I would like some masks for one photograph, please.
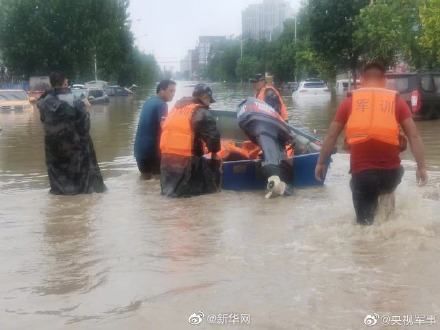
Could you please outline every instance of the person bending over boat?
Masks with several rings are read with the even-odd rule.
[[[220,171],[221,163],[216,154],[220,149],[220,134],[217,128],[215,118],[210,114],[209,107],[215,101],[210,87],[204,84],[199,84],[194,87],[193,97],[185,98],[178,101],[164,122],[160,141],[161,161],[161,193],[169,197],[186,197],[217,192],[220,188],[221,175]],[[211,154],[211,159],[203,157],[205,152],[204,145]]]
[[[160,148],[159,144],[160,136],[161,124],[166,117],[168,112],[167,102],[171,102],[174,97],[176,89],[176,83],[171,80],[162,80],[157,86],[156,91],[156,95],[151,97],[144,104],[140,116],[134,144],[134,153],[139,171],[144,179],[150,179],[152,175],[160,173]]]
[[[61,195],[71,195],[95,192],[99,193],[104,192],[106,188],[98,165],[92,140],[90,134],[90,118],[84,101],[75,98],[68,88],[67,80],[62,72],[52,72],[50,76],[51,90],[42,95],[37,104],[45,134],[45,153],[51,193]]]
[[[394,191],[400,183],[403,175],[399,153],[405,146],[405,141],[400,135],[400,127],[409,139],[412,152],[417,163],[416,178],[419,184],[424,185],[428,180],[422,141],[412,117],[411,112],[406,102],[393,90],[385,89],[385,68],[381,63],[371,62],[364,67],[361,76],[362,88],[356,90],[341,103],[324,142],[315,171],[316,178],[320,181],[324,178],[327,166],[327,162],[341,132],[345,127],[345,133],[350,152],[350,171],[352,176],[350,184],[352,192],[352,197],[358,223],[364,225],[372,225],[378,206],[379,198],[387,195],[390,202],[389,211],[394,208]]]
[[[293,139],[289,127],[276,110],[271,107],[266,103],[255,98],[248,98],[239,105],[237,115],[239,126],[253,143],[259,145],[263,152],[262,171],[268,183],[267,187],[268,191],[267,198],[283,195],[291,195],[291,187],[286,184],[292,180],[293,173],[292,162],[287,160],[286,145],[292,145]]]

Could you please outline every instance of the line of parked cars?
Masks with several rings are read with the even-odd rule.
[[[104,81],[96,80],[94,81],[86,82],[84,85],[80,84],[76,84],[72,85],[71,89],[75,96],[82,98],[86,98],[92,104],[105,104],[111,102],[109,97],[118,96],[126,97],[134,94],[133,90],[138,86],[134,85],[129,88],[125,88],[118,85],[109,85]]]
[[[29,91],[27,92],[22,89],[0,89],[0,112],[10,112],[12,111],[19,112],[33,109],[33,105],[50,85],[49,81],[49,77],[43,76],[39,77],[31,77],[29,81]],[[134,84],[130,88],[126,88],[116,85],[109,86],[107,82],[98,80],[96,81],[91,81],[84,84],[74,84],[70,87],[72,92],[76,98],[87,99],[91,105],[102,104],[106,104],[110,102],[110,97],[117,96],[127,97],[134,94],[134,90],[138,87]]]
[[[75,84],[71,86],[71,90],[75,98],[82,99],[86,99],[88,100],[90,104],[94,105],[95,104],[106,104],[110,102],[110,100],[108,96],[103,89],[95,88],[86,88],[85,85],[79,84]]]
[[[398,91],[401,97],[405,99],[412,111],[413,115],[416,119],[426,119],[428,120],[440,118],[440,72],[415,72],[411,73],[386,73],[386,87]],[[325,81],[315,78],[302,80],[293,91],[292,96],[294,102],[298,103],[304,101],[316,103],[317,102],[325,103],[331,99],[331,91]],[[346,96],[354,87],[353,80],[342,79],[336,81],[335,88],[335,94],[338,96]],[[356,83],[358,89],[361,85],[359,79]]]

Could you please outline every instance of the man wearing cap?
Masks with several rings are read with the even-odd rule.
[[[216,122],[209,110],[210,104],[215,103],[211,88],[205,84],[197,84],[193,92],[193,96],[184,98],[178,101],[167,117],[163,124],[160,142],[161,158],[161,193],[169,197],[187,197],[216,192],[220,189],[220,168],[221,164],[216,155],[220,148],[220,134],[217,129]],[[205,147],[212,156],[208,159],[203,156],[206,152]]]
[[[262,74],[256,74],[254,78],[250,80],[253,83],[253,87],[256,93],[256,98],[266,103],[276,110],[281,117],[287,122],[288,118],[287,108],[279,91],[271,84],[267,83],[265,76]]]

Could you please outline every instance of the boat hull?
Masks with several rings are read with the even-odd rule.
[[[255,190],[261,190],[266,188],[267,182],[261,172],[261,160],[240,160],[238,161],[227,161],[223,163],[222,186],[223,190],[234,190],[238,191]],[[293,179],[289,184],[298,187],[307,187],[323,185],[324,181],[318,181],[315,177],[315,168],[320,154],[316,151],[294,156],[293,161]],[[242,141],[247,139],[237,124],[236,113],[231,111],[218,111],[212,110],[213,114],[217,121],[218,127],[221,134],[222,138],[233,139],[237,141]]]

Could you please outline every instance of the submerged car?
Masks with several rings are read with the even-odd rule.
[[[331,94],[330,90],[327,85],[323,80],[315,79],[308,79],[310,80],[301,81],[297,89],[293,92],[292,97],[294,100],[298,100],[302,98],[319,98],[324,100],[328,100],[331,98]]]
[[[30,101],[34,101],[34,99],[29,97],[27,93],[23,90],[0,90],[0,112],[9,112],[13,111],[20,112],[30,110],[34,109]]]
[[[100,104],[106,104],[110,102],[109,98],[104,91],[105,90],[97,89],[73,88],[71,89],[71,90],[75,98],[80,99],[87,99],[91,105]]]
[[[106,104],[110,102],[110,100],[108,96],[103,89],[90,89],[88,93],[88,100],[92,105],[95,104]]]
[[[95,80],[84,83],[84,87],[87,89],[98,89],[105,90],[105,89],[108,85],[109,84],[105,81],[99,80]]]
[[[418,119],[435,119],[440,118],[440,72],[415,72],[411,73],[386,73],[386,87],[398,91],[408,104],[412,111],[414,117]]]
[[[134,94],[132,91],[126,88],[122,87],[118,85],[113,85],[115,86],[108,86],[105,90],[106,94],[109,96],[129,96]]]
[[[76,99],[87,99],[88,97],[88,90],[84,88],[77,88],[73,87],[71,90],[72,93]]]

